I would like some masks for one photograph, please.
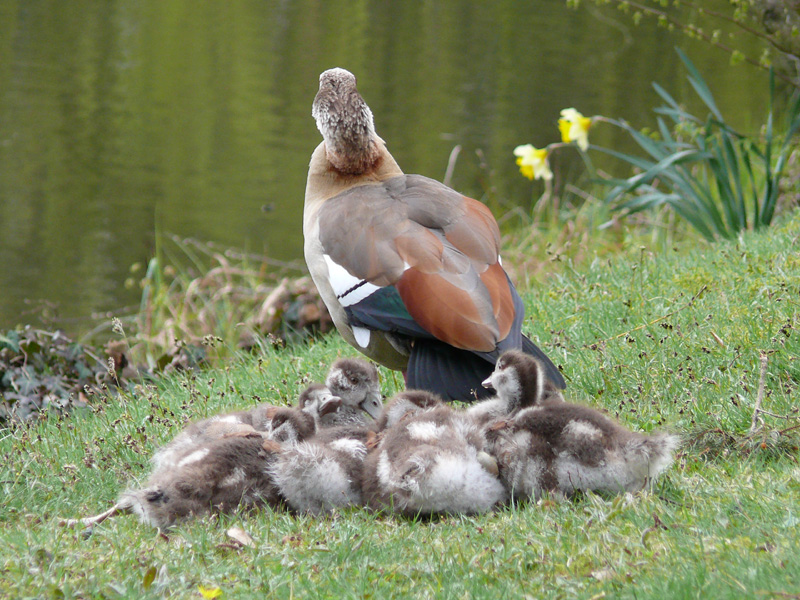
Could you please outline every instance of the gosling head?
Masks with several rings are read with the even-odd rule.
[[[409,415],[415,415],[430,409],[443,405],[442,400],[436,395],[430,392],[421,390],[411,390],[396,394],[385,408],[381,417],[378,421],[378,430],[381,431],[391,427]]]
[[[361,411],[374,420],[379,418],[383,410],[379,379],[377,368],[373,364],[361,359],[353,358],[340,358],[333,363],[326,379],[326,385],[333,394],[341,398],[342,404],[339,412],[349,409],[357,412]]]
[[[285,407],[279,407],[273,412],[270,423],[270,430],[268,435],[268,439],[281,443],[300,442],[314,435],[317,428],[315,415],[309,412]]]
[[[322,384],[315,383],[311,385],[302,392],[298,399],[298,406],[302,412],[310,415],[313,419],[317,427],[325,426],[323,422],[325,418],[338,411],[342,404],[342,399],[331,392],[329,388]]]
[[[530,407],[540,403],[544,397],[546,375],[542,365],[536,358],[519,351],[512,350],[504,353],[498,360],[492,374],[483,382],[483,386],[496,392],[497,396],[507,404],[507,412],[510,413],[518,409]]]

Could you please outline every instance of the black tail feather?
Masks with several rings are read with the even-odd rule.
[[[435,393],[447,400],[475,401],[489,397],[492,392],[482,387],[482,382],[492,374],[497,357],[484,354],[478,355],[470,351],[458,349],[438,341],[417,339],[412,347],[407,368],[406,381],[407,389],[424,389]],[[523,351],[541,361],[548,377],[560,390],[567,386],[563,377],[551,360],[532,342],[523,335]]]
[[[480,384],[493,372],[493,364],[472,352],[455,348],[441,342],[429,340],[416,340],[411,351],[408,364],[406,383],[408,389],[424,389],[435,393],[448,400],[472,401],[488,397],[491,393]]]

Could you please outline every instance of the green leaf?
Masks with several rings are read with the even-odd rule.
[[[699,152],[695,150],[686,150],[668,156],[652,166],[646,171],[628,179],[626,185],[612,191],[606,198],[607,202],[613,200],[622,193],[633,191],[642,184],[651,182],[654,178],[667,173],[668,168],[677,163],[696,160],[707,157],[706,153]]]
[[[687,120],[695,122],[701,122],[698,118],[685,111],[663,87],[654,82],[652,85],[657,94],[670,106],[668,107],[660,107],[655,109],[655,112],[668,115],[677,123],[683,120]]]
[[[727,178],[733,184],[732,188],[734,207],[737,220],[737,230],[747,229],[747,220],[746,213],[745,196],[742,184],[743,174],[740,170],[739,165],[739,144],[734,144],[731,135],[726,132],[721,135],[722,147],[727,166]]]
[[[627,209],[632,213],[651,208],[655,208],[672,200],[680,200],[680,195],[660,192],[652,192],[639,195],[630,200],[624,202],[618,205],[617,209]]]
[[[712,113],[720,122],[724,121],[720,111],[717,107],[710,90],[699,72],[691,61],[679,47],[675,49],[689,72],[689,81],[697,93]]]
[[[730,66],[736,66],[742,63],[745,59],[745,55],[740,51],[735,49],[731,54],[730,61]]]
[[[5,346],[11,350],[15,353],[19,352],[18,335],[16,339],[12,339],[11,335],[16,332],[9,332],[9,336],[0,335],[0,347]]]
[[[155,566],[151,566],[146,572],[143,578],[142,584],[144,589],[148,591],[155,579],[157,571]]]

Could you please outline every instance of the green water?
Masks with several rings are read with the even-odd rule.
[[[500,1],[276,1],[130,0],[126,1],[0,0],[0,330],[55,314],[69,333],[87,329],[91,314],[129,310],[138,302],[140,291],[124,287],[132,263],[146,263],[155,251],[156,232],[172,233],[293,261],[302,257],[301,215],[307,163],[320,138],[309,112],[321,70],[342,65],[357,75],[360,90],[374,112],[377,129],[404,170],[442,179],[453,145],[463,145],[451,185],[492,205],[529,202],[535,186],[518,175],[511,151],[516,145],[530,142],[540,147],[557,139],[556,123],[560,109],[573,105],[584,113],[621,117],[640,127],[653,124],[651,108],[659,101],[649,84],[656,79],[682,100],[693,96],[673,47],[679,43],[691,56],[712,87],[725,114],[741,128],[756,127],[764,115],[765,75],[749,67],[729,68],[726,54],[647,24],[634,28],[628,18],[612,10],[568,10],[562,0]],[[598,126],[591,134],[598,144],[620,144],[612,130]],[[572,176],[575,165],[557,175]]]

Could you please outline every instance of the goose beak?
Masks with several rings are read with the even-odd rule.
[[[376,394],[371,394],[358,406],[374,420],[378,419],[382,413],[383,409],[382,401],[380,395]]]
[[[319,415],[320,417],[330,413],[334,412],[339,409],[342,404],[341,398],[334,396],[329,396],[322,401],[319,411]]]
[[[491,381],[491,376],[482,382],[482,386],[487,389],[490,390],[494,390],[494,388]]]

